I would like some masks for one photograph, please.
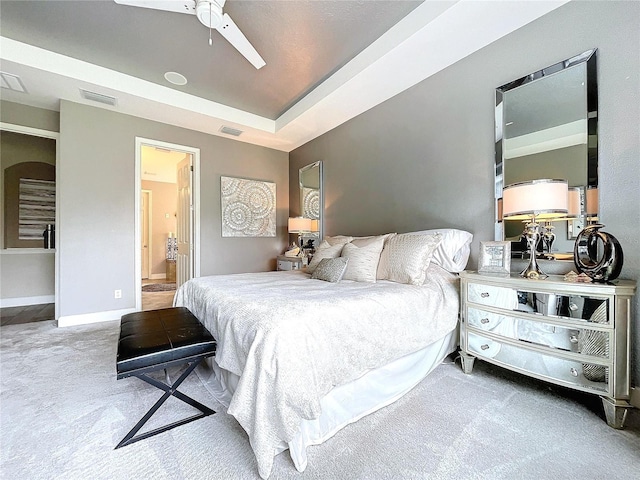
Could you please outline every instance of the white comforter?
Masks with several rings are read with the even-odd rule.
[[[420,349],[445,335],[456,327],[459,307],[458,300],[457,277],[432,264],[429,268],[427,285],[415,286],[383,281],[374,284],[345,281],[336,284],[312,279],[304,272],[271,272],[203,277],[190,280],[177,291],[174,304],[188,307],[218,341],[215,359],[217,365],[241,377],[228,409],[247,432],[258,463],[261,478],[268,478],[280,442],[292,440],[302,419],[315,419],[320,413],[320,399],[334,387],[358,378],[366,372]]]

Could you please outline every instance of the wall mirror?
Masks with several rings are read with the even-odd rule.
[[[575,196],[577,205],[568,218],[545,225],[546,230],[555,235],[550,253],[552,257],[563,258],[573,251],[575,238],[586,223],[597,220],[598,211],[597,192],[598,185],[597,124],[598,108],[596,48],[513,81],[496,89],[495,130],[496,137],[495,204],[496,219],[495,240],[510,240],[518,244],[524,227],[522,221],[502,219],[501,204],[503,187],[515,183],[543,178],[567,179],[570,189],[570,199]]]
[[[300,211],[303,217],[312,219],[312,232],[303,234],[303,241],[314,240],[314,247],[318,246],[319,242],[323,237],[323,207],[324,203],[322,162],[320,161],[303,167],[299,169],[300,207]]]

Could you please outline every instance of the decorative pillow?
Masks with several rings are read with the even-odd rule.
[[[327,242],[323,241],[316,250],[311,261],[307,267],[307,272],[312,274],[322,259],[328,258],[330,259],[340,257],[344,244],[331,245]]]
[[[349,259],[346,271],[343,278],[346,280],[352,280],[362,282],[371,282],[375,283],[376,277],[377,267],[384,244],[384,238],[379,238],[363,247],[359,247],[351,243],[345,243],[341,256]]]
[[[352,241],[354,237],[350,236],[339,235],[337,236],[325,236],[323,240],[324,241],[325,241],[330,244],[329,245],[333,246],[338,244],[342,244],[343,245]]]
[[[348,262],[348,258],[343,257],[333,258],[334,259],[325,258],[321,260],[315,269],[311,277],[313,279],[317,279],[334,283],[339,282],[343,277],[347,267]]]
[[[394,233],[387,234],[376,236],[356,237],[352,237],[351,243],[356,246],[363,247],[368,245],[374,242],[380,238],[384,240],[385,244],[392,236],[397,235]]]
[[[395,236],[390,239],[381,254],[377,272],[377,278],[407,284],[422,285],[426,277],[426,270],[436,249],[442,240],[442,236],[438,234],[432,235],[401,234]]]
[[[442,235],[442,241],[433,254],[432,262],[453,273],[458,273],[463,271],[466,267],[470,253],[470,245],[474,236],[469,232],[456,229],[433,229],[409,233],[419,235],[432,235],[438,233]]]

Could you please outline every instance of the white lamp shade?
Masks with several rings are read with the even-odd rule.
[[[539,179],[527,182],[523,182],[510,185],[503,189],[503,217],[512,220],[526,220],[534,216],[539,219],[549,219],[566,216],[568,211],[568,184],[566,180]]]
[[[315,219],[312,219],[311,222],[311,231],[314,232],[319,232],[319,220]]]
[[[585,212],[588,215],[597,215],[598,213],[599,192],[597,187],[589,187],[586,189]]]
[[[580,191],[580,187],[573,187],[568,189],[568,211],[567,215],[570,217],[578,217],[581,213]]]
[[[293,217],[288,219],[288,231],[291,233],[302,233],[311,231],[312,224],[312,220],[307,218],[301,217]]]

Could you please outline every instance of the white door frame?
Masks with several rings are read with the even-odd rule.
[[[141,159],[142,146],[157,147],[191,154],[193,163],[192,202],[194,212],[191,232],[193,249],[192,248],[193,277],[200,277],[200,149],[141,137],[135,137],[135,203],[134,207],[135,243],[136,247],[134,260],[135,264],[135,307],[138,312],[142,309],[142,303],[141,256],[140,246],[141,240],[140,210],[141,206]]]
[[[56,163],[55,167],[56,179],[56,197],[55,220],[56,229],[55,230],[55,244],[56,246],[54,256],[54,284],[55,320],[59,318],[60,305],[59,304],[59,273],[60,269],[59,262],[59,253],[60,243],[59,239],[60,231],[60,212],[59,208],[60,190],[60,132],[46,130],[15,124],[0,122],[0,130],[52,139],[56,142]]]
[[[152,240],[153,225],[152,220],[152,190],[141,189],[141,195],[146,193],[148,196],[147,210],[148,220],[148,234],[147,243],[148,279],[152,279],[152,260],[153,256],[152,253],[153,249]],[[141,254],[141,265],[142,263],[142,252]],[[142,231],[141,236],[142,238]],[[141,275],[142,278],[142,272]]]

